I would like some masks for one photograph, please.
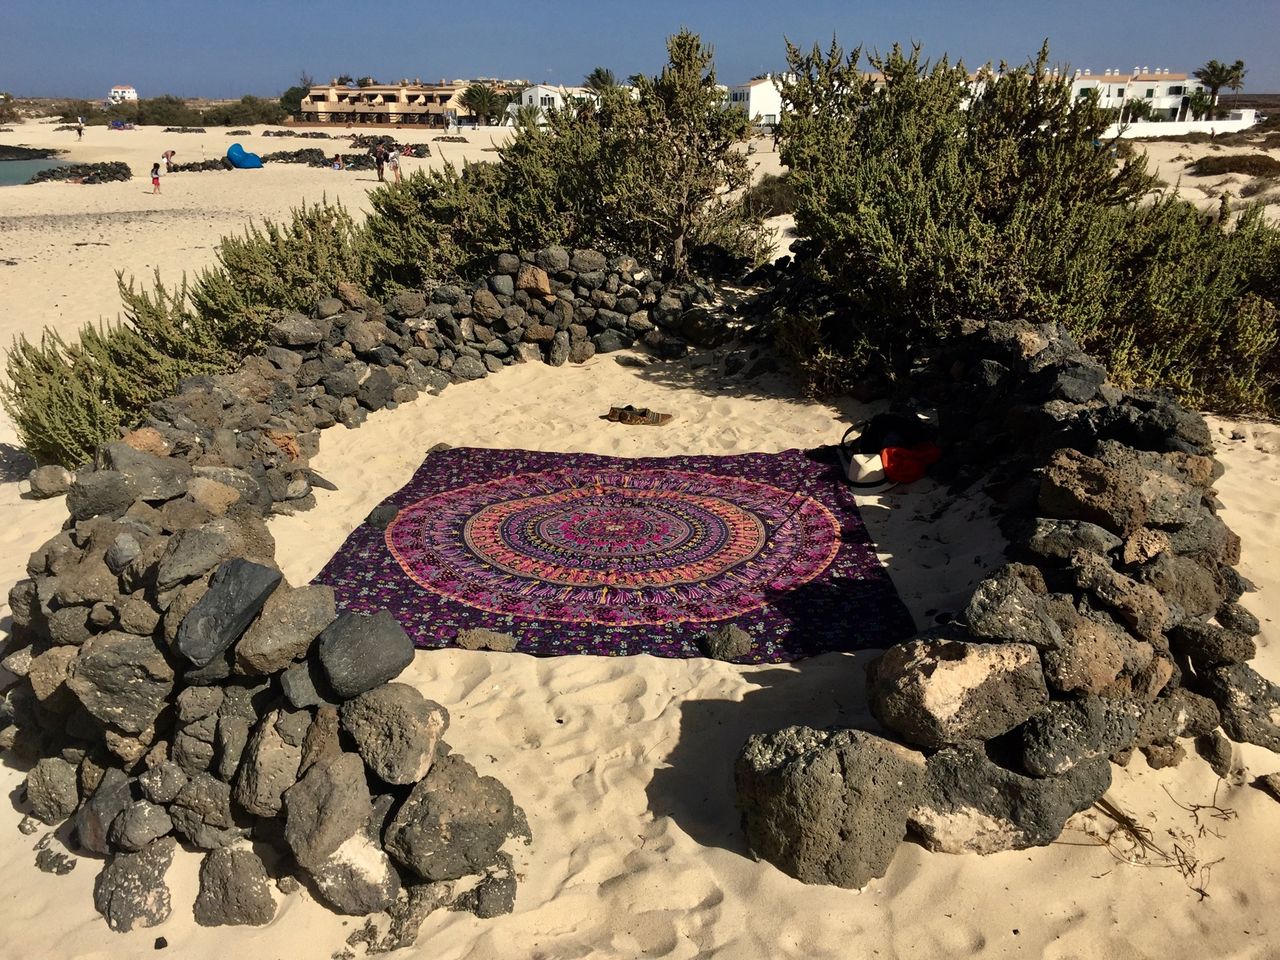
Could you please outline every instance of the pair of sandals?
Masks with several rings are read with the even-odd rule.
[[[638,408],[629,404],[621,407],[611,407],[608,413],[601,418],[603,419],[628,425],[644,425],[661,426],[670,422],[673,418],[672,414],[653,411],[648,408]]]

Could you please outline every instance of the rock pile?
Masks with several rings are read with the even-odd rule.
[[[51,181],[72,181],[85,184],[98,184],[110,182],[123,182],[132,179],[132,171],[126,162],[105,162],[71,164],[39,171],[26,182],[30,184]]]
[[[174,164],[170,167],[170,172],[201,172],[230,170],[234,168],[229,159],[223,157],[214,159],[207,159],[202,161]]]
[[[0,746],[33,764],[25,791],[33,813],[49,825],[72,817],[81,849],[108,858],[94,899],[114,929],[159,923],[172,909],[163,878],[178,839],[207,851],[195,913],[200,923],[265,923],[276,909],[266,878],[305,876],[323,900],[341,913],[391,911],[402,931],[440,904],[489,916],[510,910],[516,883],[504,840],[528,831],[507,790],[447,748],[448,711],[395,679],[412,658],[412,645],[390,615],[338,614],[329,588],[290,585],[280,577],[265,516],[313,507],[313,489],[329,483],[308,466],[323,429],[340,422],[353,428],[375,411],[526,361],[577,362],[642,338],[673,353],[686,345],[658,327],[678,328],[697,288],[666,289],[634,260],[551,247],[528,255],[501,254],[495,272],[478,283],[401,293],[380,305],[346,285],[309,315],[281,314],[270,327],[270,346],[229,373],[185,379],[176,395],[152,404],[146,421],[74,473],[52,466],[33,470],[30,483],[36,496],[65,495],[70,516],[62,531],[32,555],[25,578],[10,593],[14,629],[3,650],[5,668],[19,678],[0,702]],[[248,840],[275,853],[260,861]]]
[[[1121,392],[1060,326],[973,323],[919,371],[908,389],[913,401],[940,410],[945,477],[961,488],[981,481],[1001,506],[1013,561],[983,580],[958,618],[885,652],[868,670],[866,696],[882,731],[819,731],[796,727],[750,738],[737,762],[738,799],[750,845],[757,853],[803,881],[858,887],[885,873],[897,844],[910,833],[933,851],[987,853],[1050,843],[1071,815],[1097,802],[1111,783],[1111,762],[1126,764],[1139,749],[1155,768],[1180,763],[1190,741],[1217,767],[1229,767],[1229,739],[1280,750],[1280,689],[1250,668],[1259,622],[1239,602],[1251,585],[1236,571],[1241,541],[1217,516],[1213,484],[1221,472],[1205,420],[1161,394]]]
[[[196,127],[181,126],[177,127],[167,127],[163,129],[162,133],[204,133],[207,131],[202,127]]]
[[[261,135],[265,137],[290,137],[310,139],[331,139],[332,135],[322,131],[299,131],[277,130],[264,130]]]

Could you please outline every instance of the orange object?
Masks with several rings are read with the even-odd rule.
[[[886,479],[895,483],[910,483],[920,479],[926,475],[928,467],[937,462],[941,456],[941,449],[935,443],[923,443],[908,447],[887,447],[881,450],[881,458]]]

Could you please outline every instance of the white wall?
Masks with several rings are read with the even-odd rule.
[[[1116,124],[1109,127],[1103,135],[1105,140],[1118,136],[1127,139],[1143,137],[1170,136],[1181,136],[1190,133],[1216,133],[1221,134],[1241,131],[1253,125],[1256,121],[1256,110],[1235,111],[1242,116],[1238,119],[1173,122],[1141,122],[1129,124],[1121,131],[1120,125]]]

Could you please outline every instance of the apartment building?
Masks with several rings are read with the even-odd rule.
[[[396,84],[378,84],[361,87],[340,84],[336,81],[312,87],[301,103],[301,119],[305,122],[369,123],[402,125],[409,124],[443,127],[471,114],[460,103],[461,95],[470,83],[463,81],[442,81],[437,84],[403,81]]]

